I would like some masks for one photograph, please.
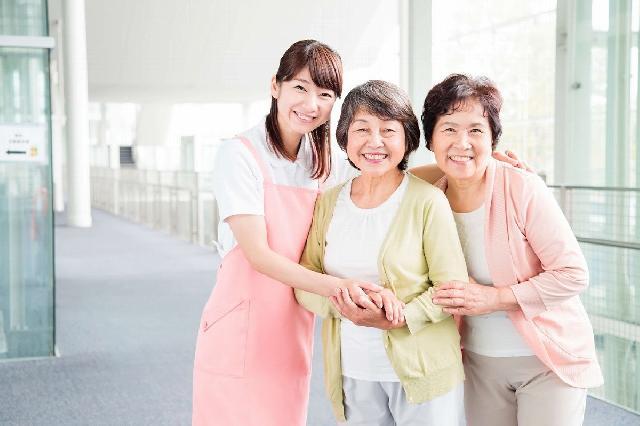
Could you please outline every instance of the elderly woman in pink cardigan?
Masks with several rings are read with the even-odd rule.
[[[453,210],[472,283],[451,282],[440,285],[432,301],[445,307],[445,311],[462,316],[465,372],[465,402],[468,425],[563,425],[579,425],[583,422],[587,389],[604,383],[596,357],[592,328],[578,295],[586,288],[588,281],[587,265],[574,235],[553,196],[538,176],[491,159],[501,133],[499,111],[503,100],[498,90],[489,79],[453,74],[432,88],[425,99],[422,121],[428,148],[434,153],[438,166],[446,174],[437,184],[445,193]],[[419,176],[430,173],[427,166],[412,171]]]

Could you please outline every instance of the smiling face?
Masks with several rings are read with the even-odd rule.
[[[368,174],[372,176],[382,176],[388,172],[398,172],[398,166],[403,159],[405,152],[405,135],[404,128],[401,122],[397,120],[388,120],[382,119],[366,111],[359,110],[354,116],[349,126],[348,130],[346,151],[349,159],[360,170],[363,175]]]
[[[336,98],[335,93],[331,90],[318,87],[312,80],[308,67],[304,67],[289,80],[278,82],[273,78],[271,88],[271,94],[277,101],[277,112],[278,127],[283,134],[295,134],[299,137],[312,131],[329,120],[331,111]]]
[[[439,116],[435,124],[432,136],[431,148],[434,153],[438,167],[451,179],[469,181],[481,180],[485,173],[492,150],[492,135],[488,119],[485,115],[483,107],[476,99],[469,99],[456,110],[450,114],[446,114]]]

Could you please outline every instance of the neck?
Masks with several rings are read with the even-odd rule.
[[[289,129],[278,119],[278,127],[281,139],[283,143],[286,154],[287,159],[291,161],[295,161],[300,147],[301,140],[303,135]]]
[[[388,199],[395,191],[399,186],[405,174],[396,168],[382,175],[375,176],[364,173],[354,179],[351,187],[351,199],[359,208],[374,208],[378,206]]]
[[[486,171],[480,176],[467,179],[456,179],[448,177],[446,195],[453,211],[460,213],[469,212],[476,210],[483,204],[485,195],[486,177]]]

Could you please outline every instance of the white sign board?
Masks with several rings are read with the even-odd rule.
[[[0,125],[0,162],[29,162],[46,163],[48,160],[47,156],[48,150],[47,151],[48,142],[46,125],[42,124],[34,124],[30,125]]]

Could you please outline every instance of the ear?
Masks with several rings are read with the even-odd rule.
[[[274,99],[278,99],[280,90],[280,84],[278,83],[275,75],[272,76],[271,84],[270,89],[271,87],[271,95]]]

